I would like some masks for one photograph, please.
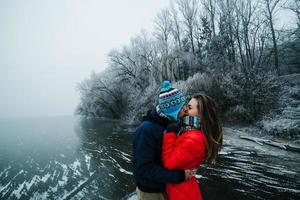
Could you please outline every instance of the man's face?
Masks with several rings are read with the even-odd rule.
[[[186,114],[187,116],[187,107],[185,104],[181,109],[178,115],[179,115],[179,118],[183,118]]]

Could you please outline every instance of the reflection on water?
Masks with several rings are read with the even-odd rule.
[[[0,199],[123,199],[130,195],[135,188],[130,165],[132,135],[134,127],[115,121],[93,120],[76,120],[71,117],[59,117],[29,120],[9,121],[0,121]],[[204,166],[199,169],[197,177],[205,199],[299,199],[300,195],[300,171],[299,154],[257,146],[253,147],[249,142],[239,140],[233,136],[227,134],[224,146],[217,167],[211,168]]]
[[[98,174],[94,182],[88,185],[85,189],[84,197],[92,199],[98,198],[99,199],[120,199],[134,189],[130,162],[131,158],[131,153],[132,131],[129,126],[118,123],[120,122],[83,120],[81,123],[81,130],[77,132],[81,140],[81,151],[90,158],[90,167],[89,171],[94,171]]]
[[[31,120],[7,121],[0,122],[0,199],[80,199],[84,197],[84,199],[119,199],[135,189],[132,181],[132,175],[130,167],[131,152],[131,134],[128,126],[124,126],[117,122],[93,120],[86,120],[78,121],[69,117],[63,117],[59,118],[48,118]]]

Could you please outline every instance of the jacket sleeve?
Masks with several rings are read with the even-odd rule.
[[[176,143],[176,141],[177,137],[175,133],[171,132],[163,134],[162,158],[164,166],[168,169],[187,169],[186,166],[195,159],[195,153],[199,152],[199,148],[200,149],[205,147],[198,143],[193,139],[194,138],[182,136],[180,137],[185,137],[180,143]]]
[[[183,170],[169,170],[167,169],[155,162],[157,154],[156,152],[156,148],[157,142],[154,136],[150,133],[143,129],[141,134],[140,135],[141,138],[139,138],[137,143],[136,144],[135,155],[136,153],[136,165],[138,176],[139,176],[144,179],[148,179],[163,183],[177,183],[181,182],[185,179],[185,175]]]

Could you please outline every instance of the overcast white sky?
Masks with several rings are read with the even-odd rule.
[[[130,39],[144,29],[151,31],[156,13],[162,8],[168,6],[170,0],[0,0],[0,118],[18,118],[38,116],[67,115],[72,115],[76,106],[79,102],[79,94],[76,90],[76,84],[89,76],[92,70],[101,71],[107,66],[107,55],[111,49],[120,47],[128,43]]]
[[[107,55],[111,49],[120,47],[125,44],[143,29],[151,33],[153,29],[153,20],[159,10],[169,5],[169,0],[0,0],[0,118],[18,118],[38,116],[69,115],[73,114],[76,106],[79,102],[79,94],[76,90],[76,84],[88,77],[92,70],[99,72],[107,66]],[[288,16],[284,14],[280,19]]]

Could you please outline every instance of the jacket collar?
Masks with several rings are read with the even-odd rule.
[[[146,115],[146,116],[143,117],[143,121],[151,121],[159,124],[163,126],[167,126],[171,121],[167,118],[162,117],[158,115],[155,108],[150,110],[149,110]]]

